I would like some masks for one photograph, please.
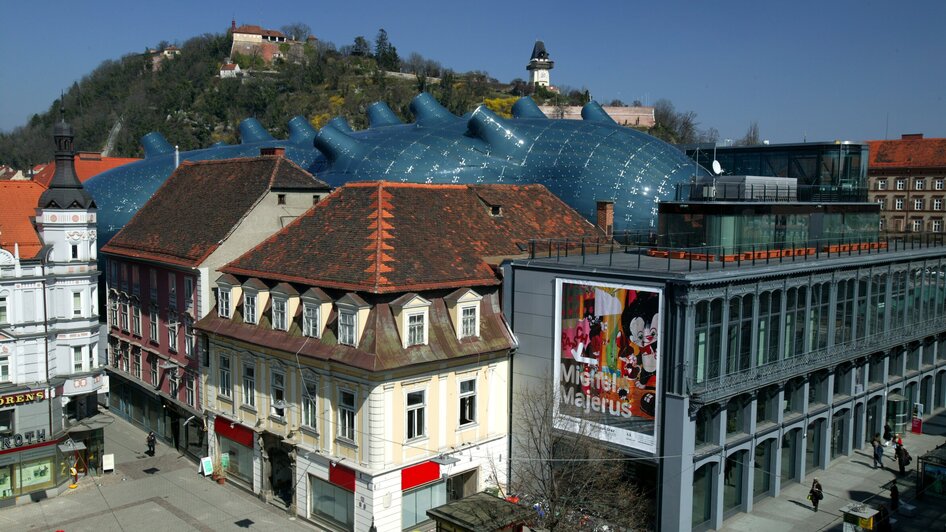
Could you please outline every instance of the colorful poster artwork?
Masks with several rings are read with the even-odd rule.
[[[597,438],[616,444],[650,452],[656,452],[655,438],[658,397],[660,354],[658,341],[661,329],[662,295],[660,289],[559,279],[556,292],[557,330],[555,377],[558,387],[557,414],[566,430],[582,430]]]

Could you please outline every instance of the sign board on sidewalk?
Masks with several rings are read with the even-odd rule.
[[[212,461],[210,457],[202,457],[200,461],[199,473],[201,473],[205,476],[210,476],[213,472],[213,465]]]
[[[102,461],[103,472],[114,472],[114,454],[104,454],[102,457],[103,463]]]
[[[914,417],[912,420],[911,432],[917,434],[922,434],[922,422],[923,424],[922,418]]]

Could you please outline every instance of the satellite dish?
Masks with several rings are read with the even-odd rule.
[[[712,165],[712,169],[714,173],[714,174],[719,175],[721,174],[723,170],[720,164],[717,160],[713,160]]]

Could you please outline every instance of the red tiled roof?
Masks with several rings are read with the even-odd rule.
[[[0,247],[14,254],[14,244],[18,244],[20,259],[32,259],[38,254],[42,247],[42,243],[31,219],[35,216],[39,198],[46,188],[36,183],[29,181],[2,181],[0,185],[0,196],[3,200],[0,209]]]
[[[237,64],[236,64],[230,63],[232,64],[227,64],[222,66],[221,70],[227,71],[231,70],[235,70],[237,68]]]
[[[252,34],[279,37],[286,37],[283,33],[275,30],[265,29],[258,25],[242,25],[233,30],[233,33]]]
[[[311,175],[290,160],[280,156],[263,156],[258,157],[182,163],[152,197],[108,244],[102,248],[103,252],[188,266],[197,266],[210,255],[266,192],[272,190],[327,191],[329,186]]]
[[[494,270],[483,260],[488,257],[521,255],[532,238],[604,238],[603,234],[576,212],[540,185],[432,185],[384,182],[358,182],[343,186],[284,229],[220,270],[229,273],[355,291],[381,293],[498,284]],[[497,206],[502,215],[491,216],[491,206]]]
[[[880,140],[868,141],[870,153],[868,169],[873,168],[897,168],[920,167],[925,168],[946,167],[946,138],[915,139],[901,140]]]
[[[103,172],[141,159],[136,158],[103,157],[97,153],[91,152],[81,152],[75,155],[75,172],[81,183]],[[44,165],[33,177],[33,181],[37,182],[47,188],[56,170],[55,162],[51,162]]]

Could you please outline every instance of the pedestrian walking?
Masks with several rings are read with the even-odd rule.
[[[884,452],[884,448],[879,439],[880,438],[875,438],[874,442],[872,442],[873,446],[873,462],[874,468],[883,467],[882,459]]]
[[[154,431],[150,431],[147,436],[146,441],[148,449],[147,453],[153,457],[155,453],[156,437]]]
[[[821,485],[818,479],[814,479],[808,497],[811,502],[812,502],[814,511],[817,512],[820,500],[823,498],[823,490]]]
[[[906,468],[912,460],[912,458],[906,449],[901,445],[897,445],[895,449],[895,457],[901,475],[906,475]]]
[[[894,480],[890,488],[891,509],[895,512],[899,509],[899,498],[900,497],[899,490],[896,484],[896,481]]]

